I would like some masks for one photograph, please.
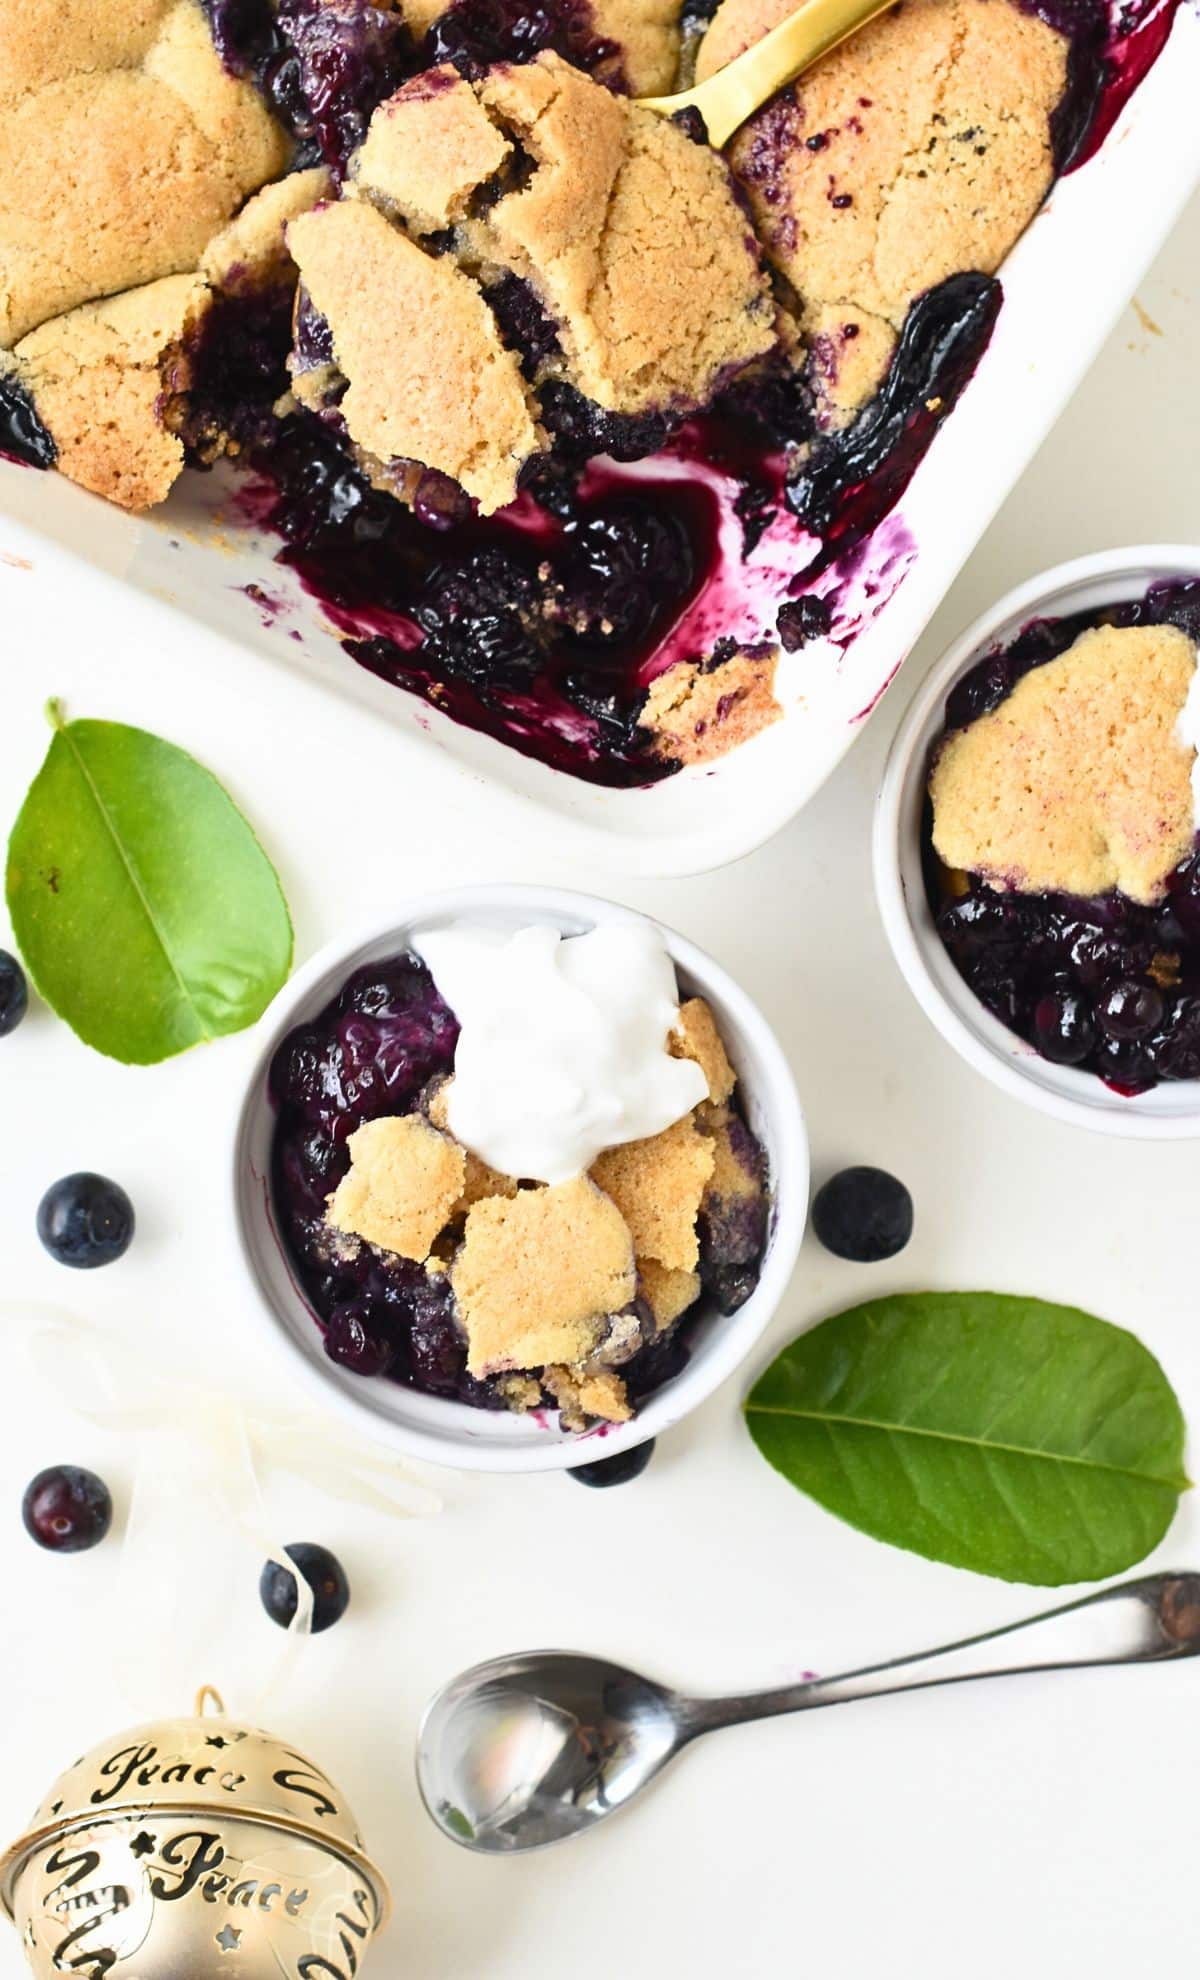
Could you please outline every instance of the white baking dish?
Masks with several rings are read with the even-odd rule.
[[[132,638],[138,593],[151,613],[165,600],[193,626],[175,628],[176,663],[202,667],[205,634],[223,636],[258,656],[303,672],[391,722],[400,750],[418,749],[476,807],[486,791],[492,815],[514,804],[552,827],[556,842],[618,870],[662,874],[704,871],[743,854],[770,837],[812,797],[859,731],[977,540],[1084,374],[1200,176],[1200,14],[1184,5],[1163,53],[1096,157],[1061,182],[1002,270],[1005,300],[991,346],[899,504],[916,553],[903,581],[845,653],[814,643],[780,666],[785,719],[728,757],[645,790],[608,791],[568,777],[466,728],[358,666],[320,625],[316,607],[272,560],[273,544],[221,524],[218,478],[187,474],[164,511],[134,520],[54,476],[0,463],[0,504],[7,545],[28,549],[51,584],[79,587],[79,564],[122,582]],[[241,589],[250,582],[289,602],[279,614],[264,613]]]

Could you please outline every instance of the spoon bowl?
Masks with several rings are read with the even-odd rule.
[[[418,1736],[417,1772],[421,1795],[433,1820],[453,1841],[481,1853],[511,1853],[537,1848],[580,1834],[628,1803],[691,1739],[719,1728],[886,1694],[983,1678],[1065,1670],[1089,1665],[1161,1663],[1200,1655],[1200,1573],[1184,1571],[1142,1577],[999,1629],[924,1653],[767,1691],[721,1697],[687,1698],[622,1665],[576,1652],[530,1652],[494,1659],[462,1674],[436,1695],[427,1709]]]
[[[579,1653],[546,1651],[502,1657],[475,1667],[439,1692],[426,1711],[418,1737],[418,1782],[428,1811],[436,1823],[457,1842],[481,1853],[504,1853],[535,1848],[578,1834],[625,1803],[667,1763],[682,1742],[682,1700],[651,1680],[623,1666]]]

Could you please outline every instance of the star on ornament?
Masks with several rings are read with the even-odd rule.
[[[227,1923],[215,1936],[215,1941],[221,1949],[222,1953],[228,1952],[238,1949],[240,1945],[241,1932]]]
[[[57,1800],[52,1806],[50,1811],[52,1815],[56,1815],[61,1811],[63,1804],[62,1800]]]
[[[223,1736],[219,1735],[206,1737],[206,1746],[221,1749],[227,1746],[228,1742]]]
[[[136,1857],[149,1856],[156,1849],[156,1838],[143,1830],[135,1839],[130,1846],[131,1853]]]

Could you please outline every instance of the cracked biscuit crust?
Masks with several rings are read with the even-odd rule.
[[[476,285],[449,259],[430,256],[364,200],[342,200],[301,216],[287,229],[288,246],[314,304],[329,324],[338,368],[349,384],[340,406],[350,437],[379,462],[415,461],[453,477],[489,513],[513,499],[519,467],[543,444],[516,358],[502,343],[494,319]]]
[[[713,1174],[714,1156],[712,1141],[699,1132],[690,1114],[657,1135],[604,1150],[590,1172],[594,1181],[614,1202],[632,1233],[636,1254],[674,1270],[691,1272],[699,1261],[699,1244],[696,1222],[706,1185]]]
[[[196,268],[207,244],[250,192],[285,169],[289,145],[251,84],[232,78],[223,68],[196,0],[175,0],[168,7],[123,0],[82,0],[49,9],[43,0],[21,0],[3,11],[21,18],[0,28],[0,345],[10,347],[34,327],[85,302]]]
[[[474,1376],[586,1361],[602,1339],[609,1316],[630,1304],[637,1284],[629,1229],[613,1202],[582,1175],[560,1186],[522,1190],[513,1198],[485,1199],[469,1209],[461,1247],[451,1268],[451,1282],[469,1344],[467,1369]]]
[[[197,277],[179,274],[105,301],[87,304],[38,328],[19,344],[13,356],[20,381],[56,444],[58,469],[84,487],[127,509],[140,510],[164,499],[185,462],[183,444],[171,429],[171,413],[191,380],[187,345],[213,299],[207,285]]]
[[[978,873],[1019,891],[1098,895],[1117,888],[1136,902],[1160,899],[1168,875],[1190,850],[1196,832],[1191,781],[1195,752],[1178,739],[1178,721],[1197,667],[1197,649],[1182,631],[1168,625],[1134,628],[1099,627],[1084,632],[1062,656],[1028,672],[998,707],[945,740],[930,778],[934,846],[945,864]]]
[[[652,683],[638,725],[652,735],[655,755],[686,765],[708,763],[744,743],[779,719],[783,712],[773,689],[779,654],[773,646],[738,652],[716,667],[681,659]]]
[[[1052,182],[1053,168],[1049,120],[1066,84],[1068,42],[1040,19],[1005,0],[907,0],[905,5],[871,23],[757,115],[731,145],[730,162],[746,189],[766,252],[803,300],[805,333],[821,340],[815,381],[833,414],[845,414],[872,393],[890,357],[895,333],[916,296],[958,271],[994,271],[1036,213]],[[792,11],[791,0],[724,0],[700,49],[698,74],[711,74]]]

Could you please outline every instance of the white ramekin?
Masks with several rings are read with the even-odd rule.
[[[985,1009],[957,972],[938,935],[925,891],[921,854],[921,827],[929,755],[943,724],[945,699],[954,683],[991,650],[1008,643],[1030,619],[1060,616],[1134,598],[1162,579],[1200,577],[1200,546],[1157,544],[1099,552],[1059,566],[1019,586],[979,617],[934,665],[900,725],[887,762],[876,805],[873,840],[874,875],[879,908],[892,949],[911,990],[934,1025],[963,1058],[1002,1090],[1052,1116],[1100,1132],[1135,1138],[1164,1139],[1200,1137],[1200,1081],[1168,1082],[1134,1098],[1117,1094],[1092,1073],[1047,1062]]]
[[[296,973],[258,1026],[258,1048],[237,1118],[232,1165],[233,1215],[241,1251],[263,1314],[276,1340],[326,1401],[357,1421],[362,1429],[413,1457],[460,1468],[511,1472],[562,1469],[615,1455],[662,1433],[708,1397],[748,1356],[779,1304],[794,1268],[806,1220],[809,1176],[807,1133],[794,1079],[781,1047],[756,1005],[711,957],[668,928],[658,928],[675,964],[682,995],[701,994],[710,1002],[736,1072],[747,1119],[768,1154],[772,1199],[768,1241],[758,1285],[743,1306],[728,1317],[703,1304],[698,1309],[689,1361],[683,1371],[644,1402],[632,1422],[573,1435],[560,1429],[554,1414],[491,1412],[433,1397],[380,1378],[364,1378],[336,1365],[325,1355],[318,1323],[295,1282],[275,1227],[269,1188],[273,1112],[267,1093],[268,1066],[283,1035],[324,1008],[356,967],[403,950],[414,933],[464,917],[510,927],[549,922],[566,933],[580,933],[599,923],[645,919],[602,899],[551,888],[500,885],[463,888],[410,900],[375,922],[328,945]]]

